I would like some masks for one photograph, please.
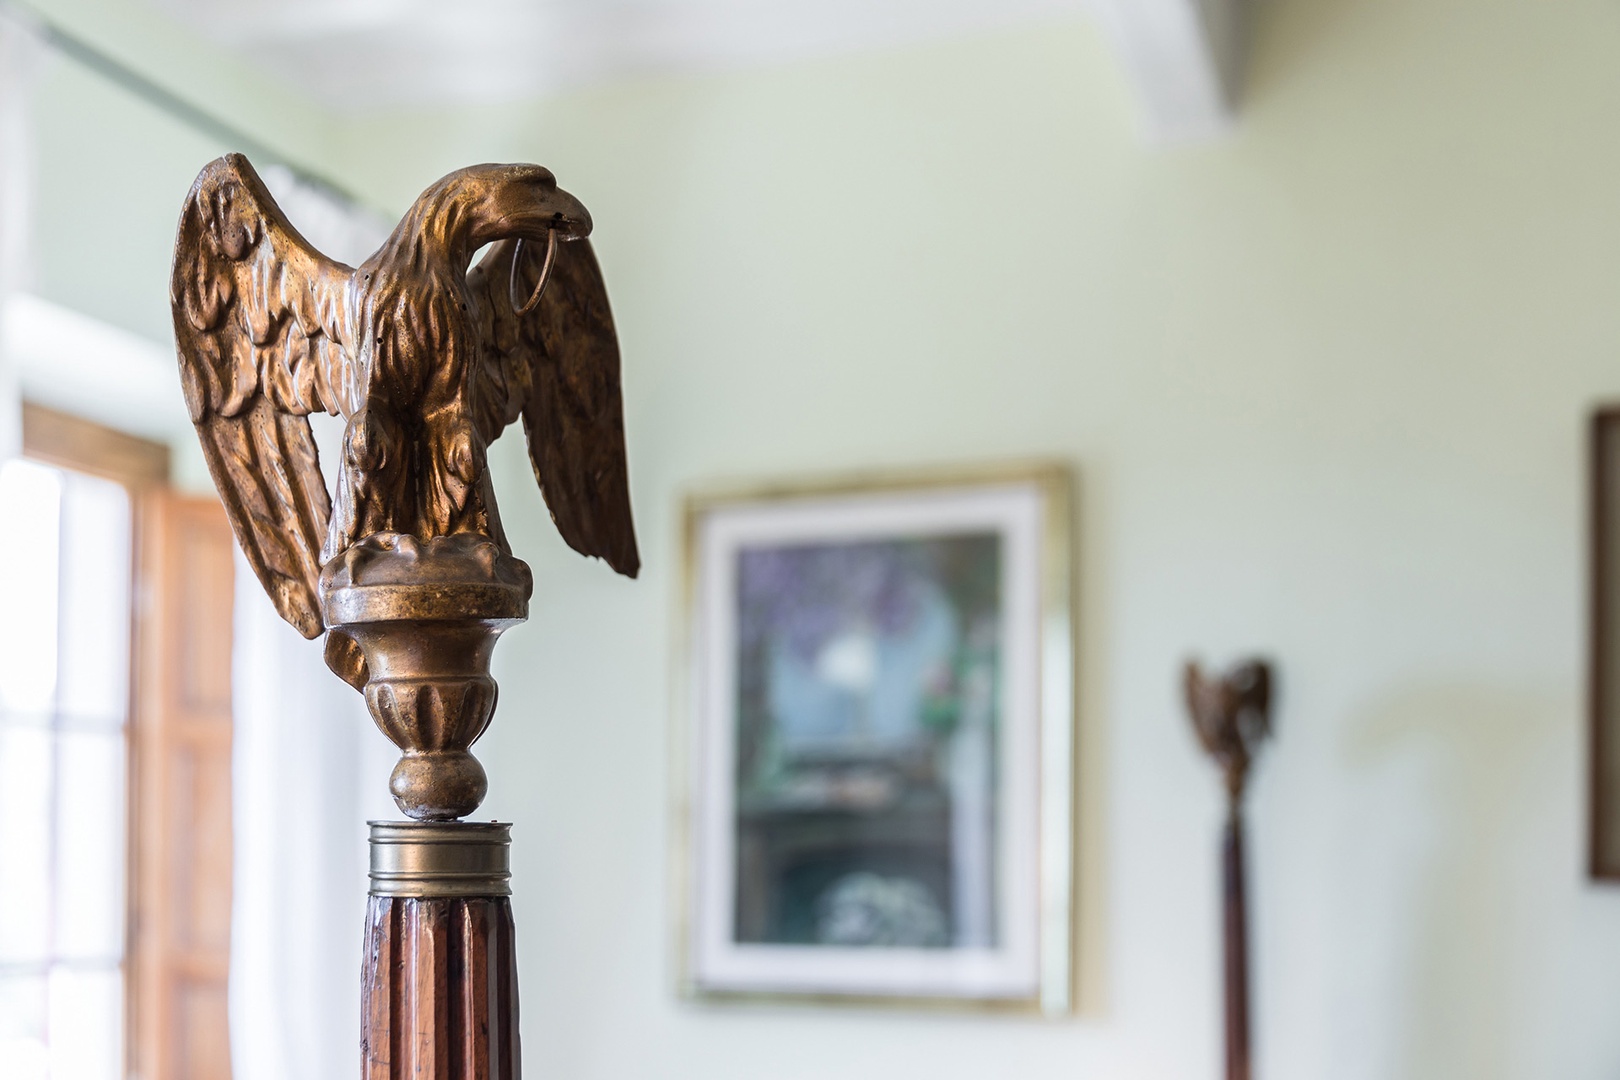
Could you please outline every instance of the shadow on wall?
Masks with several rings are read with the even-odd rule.
[[[1537,826],[1546,820],[1549,801],[1564,798],[1558,764],[1568,706],[1548,698],[1462,687],[1431,687],[1399,694],[1351,721],[1346,763],[1358,773],[1416,755],[1423,757],[1417,815],[1410,802],[1392,811],[1407,818],[1394,826],[1399,833],[1416,834],[1419,855],[1406,863],[1407,880],[1393,882],[1398,921],[1386,985],[1393,995],[1380,1011],[1395,1022],[1388,1075],[1416,1080],[1495,1080],[1517,1074],[1511,1040],[1520,1001],[1513,973],[1523,969],[1528,934],[1544,930],[1522,900],[1547,862],[1537,856],[1548,833]]]
[[[1301,72],[1310,70],[1314,58],[1320,50],[1352,39],[1358,32],[1358,15],[1366,23],[1378,25],[1377,20],[1367,0],[1315,0],[1306,3],[1265,4],[1252,14],[1251,38],[1247,50],[1241,104],[1243,110],[1263,105],[1289,94]]]

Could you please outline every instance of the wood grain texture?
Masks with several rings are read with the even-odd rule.
[[[22,405],[23,444],[26,455],[35,460],[111,479],[122,484],[138,497],[139,493],[168,484],[171,452],[167,446],[103,426],[77,416],[25,401]]]
[[[516,1080],[520,1075],[514,933],[509,898],[431,899],[374,896],[369,899],[364,957],[362,1068],[363,1080]]]
[[[234,568],[229,527],[217,501],[152,492],[141,500],[140,587],[151,600],[140,607],[136,628],[136,705],[132,730],[130,1057],[134,1075],[178,1080],[228,1080],[231,1070],[227,1007],[232,881],[231,780],[231,641]]]

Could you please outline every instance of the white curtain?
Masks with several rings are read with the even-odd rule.
[[[234,1080],[351,1080],[359,1070],[361,936],[367,886],[366,819],[399,817],[386,791],[387,778],[398,753],[371,722],[360,695],[325,668],[320,641],[306,641],[278,616],[248,565],[238,555],[234,655],[234,795],[235,865],[230,1007]],[[333,257],[356,265],[387,235],[382,224],[273,166],[260,171],[290,219],[314,245]],[[329,483],[332,479],[340,427],[333,420],[315,429]]]
[[[359,1068],[361,931],[366,897],[366,819],[396,816],[385,787],[395,753],[367,716],[361,696],[325,669],[319,643],[305,640],[278,616],[246,562],[237,558],[234,680],[235,881],[230,987],[232,1056],[235,1080],[351,1080]]]
[[[31,30],[0,12],[0,320],[5,319],[6,302],[13,291],[28,285],[31,272],[30,224],[33,153],[31,130],[31,87],[38,66],[41,47]],[[21,446],[21,416],[16,367],[12,357],[0,348],[0,461],[16,453]]]

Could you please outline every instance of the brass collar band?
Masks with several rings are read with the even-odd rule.
[[[376,896],[435,898],[510,896],[510,824],[490,822],[371,821],[370,826],[370,894]]]
[[[522,587],[499,582],[424,582],[335,587],[326,592],[323,598],[324,617],[329,626],[401,620],[431,621],[476,619],[511,624],[524,620],[529,607]]]

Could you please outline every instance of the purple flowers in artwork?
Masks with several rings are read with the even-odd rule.
[[[854,625],[864,625],[881,634],[902,634],[917,616],[934,567],[928,541],[882,540],[743,549],[738,564],[739,643],[746,649],[771,636],[805,660],[811,658],[830,639]]]

